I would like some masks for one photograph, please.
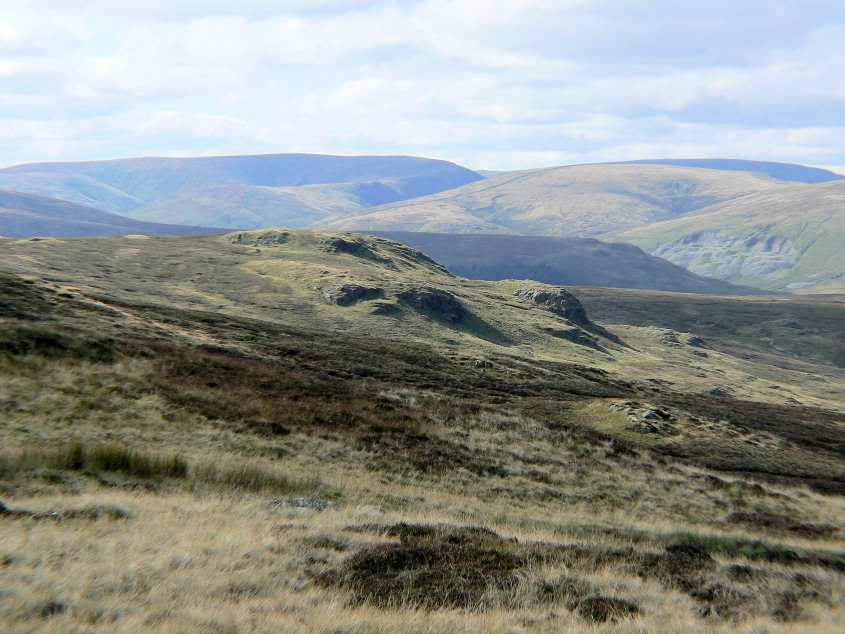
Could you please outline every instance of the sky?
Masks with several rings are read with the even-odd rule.
[[[27,162],[90,160],[137,156],[190,156],[291,152],[342,154],[403,154],[445,159],[476,169],[517,169],[562,164],[669,157],[728,157],[803,163],[845,171],[845,3],[839,1],[671,0],[217,0],[0,0],[0,166]]]

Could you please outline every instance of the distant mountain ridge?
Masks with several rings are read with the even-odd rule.
[[[266,155],[180,158],[136,158],[74,163],[40,163],[17,165],[0,170],[0,188],[53,197],[144,220],[249,228],[241,222],[252,217],[260,226],[299,226],[316,218],[352,208],[392,202],[439,192],[483,179],[473,171],[446,161],[406,156],[336,156],[301,154],[270,154]],[[208,191],[226,192],[230,203],[221,216],[232,221],[228,224],[218,222],[214,200],[208,203]],[[262,197],[254,196],[243,205],[237,205],[237,199],[255,193],[255,188],[261,188]],[[299,197],[297,189],[310,186],[313,190]],[[324,186],[322,194],[314,191],[314,186]],[[340,194],[343,204],[333,204]],[[293,214],[288,201],[294,200]],[[192,200],[200,200],[194,207]],[[302,214],[302,222],[295,221]]]
[[[499,174],[455,189],[411,200],[341,213],[312,224],[315,228],[339,230],[415,231],[449,233],[505,233],[532,235],[589,237],[638,227],[683,215],[712,204],[788,185],[765,174],[663,165],[607,163],[544,168]]]
[[[197,226],[187,226],[142,222],[89,207],[53,198],[0,189],[0,236],[11,238],[50,237],[81,237],[137,234],[160,235],[182,235],[220,233],[226,230]]]
[[[796,164],[738,159],[645,159],[641,160],[624,161],[619,164],[654,164],[712,169],[727,171],[740,171],[766,174],[779,180],[805,183],[808,184],[826,182],[845,179],[845,176],[836,173],[829,170]]]

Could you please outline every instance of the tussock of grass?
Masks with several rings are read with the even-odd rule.
[[[797,564],[816,565],[845,573],[845,553],[785,545],[758,539],[725,535],[703,535],[688,533],[671,534],[664,539],[670,543],[670,547],[694,549],[704,553],[720,553],[730,556],[741,556],[753,561],[761,561],[784,564]]]
[[[36,354],[52,357],[66,356],[87,358],[97,360],[106,360],[113,357],[113,350],[107,345],[102,342],[78,338],[46,328],[34,326],[20,325],[6,325],[0,324],[0,352],[9,355],[17,355]]]
[[[145,481],[173,480],[185,486],[210,485],[224,490],[231,489],[272,494],[302,494],[323,491],[327,488],[318,476],[299,477],[288,474],[275,467],[259,462],[242,462],[228,463],[204,462],[191,466],[182,455],[161,456],[118,445],[87,445],[76,441],[56,450],[28,450],[6,453],[0,457],[0,479],[17,476],[24,472],[41,472],[43,477],[61,482],[61,472],[75,472],[96,477],[98,481],[106,483],[101,474],[115,473],[130,479]]]
[[[481,608],[491,592],[512,594],[520,582],[519,571],[530,563],[528,558],[515,543],[503,539],[491,531],[449,526],[430,527],[426,526],[400,525],[396,531],[401,538],[400,542],[374,545],[360,550],[345,561],[340,569],[323,572],[317,579],[323,585],[341,587],[349,592],[354,601],[365,601],[381,607],[408,605],[436,609],[446,607]],[[394,532],[392,527],[387,527],[387,533]]]
[[[232,488],[253,492],[266,492],[270,494],[299,494],[320,492],[327,487],[317,475],[302,477],[294,476],[263,464],[257,463],[223,464],[206,463],[198,465],[191,470],[191,477],[197,482],[205,483],[226,489]]]
[[[160,478],[186,478],[188,474],[188,462],[182,456],[176,455],[164,457],[116,445],[102,445],[87,447],[79,442],[73,442],[63,449],[56,451],[51,466],[58,469],[100,472],[118,472],[127,476],[145,479]]]

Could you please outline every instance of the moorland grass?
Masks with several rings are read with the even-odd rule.
[[[715,396],[695,396],[579,364],[492,349],[430,344],[305,326],[288,313],[284,322],[116,297],[89,299],[14,278],[0,289],[4,326],[17,324],[112,348],[108,358],[82,357],[69,348],[23,349],[0,356],[0,500],[16,514],[0,516],[0,626],[4,630],[159,630],[406,631],[410,622],[421,631],[701,631],[809,629],[836,632],[845,620],[841,530],[789,530],[801,526],[841,526],[845,511],[841,494],[814,482],[833,481],[841,464],[837,413],[734,402],[746,433],[718,420],[727,406]],[[614,428],[612,407],[631,400],[669,410],[679,433],[656,442]],[[810,457],[796,473],[787,461],[775,480],[757,446],[743,440],[765,431],[777,442],[786,439]],[[747,469],[741,473],[718,457],[728,447]],[[287,496],[335,503],[277,504]],[[821,430],[836,442],[825,448],[813,437]],[[122,515],[78,511],[98,508],[122,509]]]

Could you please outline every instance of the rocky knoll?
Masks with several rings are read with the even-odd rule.
[[[518,298],[528,300],[541,305],[546,309],[571,322],[584,326],[590,323],[585,310],[579,300],[571,293],[561,288],[541,289],[534,287],[525,287],[515,291],[514,295]]]
[[[337,285],[328,289],[324,288],[318,289],[322,295],[329,303],[341,306],[348,306],[360,301],[365,301],[375,299],[382,297],[384,293],[383,289],[374,287],[363,286],[358,284],[351,283],[349,284]]]
[[[399,293],[397,298],[418,310],[432,312],[449,322],[459,322],[465,313],[463,306],[452,293],[435,287],[412,287]]]

